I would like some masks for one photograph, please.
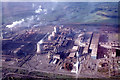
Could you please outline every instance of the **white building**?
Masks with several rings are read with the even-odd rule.
[[[78,57],[79,55],[77,51],[76,55],[77,57],[77,62],[73,65],[73,69],[71,71],[72,73],[76,73],[77,74],[79,69],[77,68],[79,68],[79,64]]]
[[[56,34],[53,30],[52,35],[54,37],[56,37]]]
[[[54,28],[54,32],[57,33],[59,33],[59,27],[55,26]]]
[[[54,39],[54,36],[50,35],[48,36],[48,40],[50,40],[50,41]]]
[[[37,44],[37,53],[40,53],[43,48],[43,45],[42,45],[44,41],[45,40],[40,40]]]
[[[91,56],[94,60],[95,59],[97,58],[98,45],[99,41],[100,34],[98,33],[94,33],[92,39],[90,46],[91,51],[92,49]]]

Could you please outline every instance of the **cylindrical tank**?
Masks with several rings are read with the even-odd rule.
[[[49,39],[50,41],[54,39],[55,38],[51,35],[49,35],[48,37],[48,41]]]
[[[54,38],[56,35],[56,34],[53,30],[52,35]]]
[[[59,33],[59,27],[55,26],[54,28],[54,32],[57,33]]]
[[[37,53],[40,53],[42,50],[43,45],[42,47],[42,45],[44,41],[45,40],[40,40],[37,44]]]

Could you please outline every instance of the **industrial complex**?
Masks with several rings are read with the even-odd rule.
[[[78,77],[85,74],[85,75],[90,76],[96,75],[96,77],[98,77],[102,76],[102,77],[115,75],[117,74],[118,76],[119,72],[119,67],[120,55],[119,57],[120,49],[120,44],[117,38],[118,38],[118,34],[116,33],[111,33],[107,32],[101,33],[99,31],[97,32],[89,32],[80,30],[82,31],[78,33],[77,33],[75,29],[68,27],[58,26],[54,26],[53,31],[46,33],[44,37],[39,41],[38,41],[36,45],[37,47],[35,56],[37,56],[31,59],[31,61],[30,61],[26,63],[30,65],[24,65],[24,67],[32,65],[31,64],[33,59],[40,58],[42,58],[38,55],[43,55],[44,57],[43,61],[44,60],[46,60],[46,63],[42,62],[42,60],[38,61],[36,65],[31,69],[37,69],[39,70],[40,68],[44,70],[44,68],[39,67],[43,65],[47,65],[43,67],[47,67],[51,65],[51,66],[55,68],[52,69],[47,71],[54,71],[55,71],[59,73],[65,74],[67,73],[71,75],[74,75]],[[102,37],[107,37],[107,41],[104,41],[105,38],[99,39]],[[39,64],[40,62],[41,64],[41,65]],[[90,72],[89,74],[87,73]],[[112,36],[112,40],[111,38]],[[47,68],[45,69],[47,70]]]
[[[105,79],[114,80],[120,80],[120,19],[120,14],[119,16],[120,10],[120,2],[103,2],[90,2],[78,2],[72,1],[64,2],[52,0],[46,2],[42,1],[38,2],[33,1],[33,2],[4,2],[4,0],[1,4],[2,20],[0,29],[1,31],[0,40],[1,38],[1,48],[0,52],[2,53],[0,58],[1,62],[0,71],[0,79],[5,80],[17,80],[19,78],[25,80],[25,78],[31,78],[31,80],[37,79],[48,80],[82,80],[88,80],[91,78],[90,80],[101,80]]]
[[[114,31],[113,32],[105,31],[99,29],[99,31],[87,31],[84,29],[79,29],[71,27],[67,26],[60,25],[58,26],[54,25],[56,26],[48,26],[51,27],[51,30],[45,32],[37,28],[35,28],[25,31],[21,31],[24,33],[19,35],[6,40],[7,39],[3,39],[3,45],[6,46],[8,42],[10,42],[14,41],[16,46],[20,46],[14,49],[13,50],[14,46],[11,47],[12,49],[8,51],[11,56],[9,56],[9,60],[4,54],[3,56],[2,61],[4,64],[3,66],[15,67],[13,71],[14,73],[18,73],[20,69],[29,71],[30,72],[26,74],[31,74],[31,72],[35,71],[49,73],[59,74],[72,76],[76,78],[85,77],[91,77],[95,78],[104,77],[108,77],[115,76],[120,74],[120,47],[120,43],[118,40],[119,33]],[[6,73],[5,73],[2,75],[11,75]],[[5,54],[7,50],[3,51],[3,53]],[[30,41],[29,37],[30,38],[32,39]],[[23,37],[19,36],[24,36],[24,39]],[[11,54],[13,53],[14,55]],[[21,56],[22,58],[19,57]]]

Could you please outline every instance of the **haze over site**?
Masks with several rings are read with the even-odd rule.
[[[35,3],[36,2],[30,3],[32,2],[28,3],[24,2],[24,3],[15,2],[15,3],[10,2],[6,3],[8,2],[4,3],[3,4],[3,23],[7,25],[8,28],[21,25],[29,27],[28,23],[29,25],[34,24],[36,27],[38,25],[56,24],[76,23],[89,24],[116,24],[114,25],[118,24],[118,19],[119,15],[117,14],[118,12],[118,6],[117,2],[113,3],[96,3],[92,2],[88,3],[87,2],[83,3],[78,2],[76,3],[71,3],[67,2],[59,3],[52,2],[52,3],[45,2]],[[39,23],[35,24],[34,23],[34,22],[38,22]],[[24,8],[23,10],[21,7],[21,5]],[[9,8],[10,11],[8,13],[8,8]],[[9,7],[7,8],[6,8],[6,6]],[[84,6],[85,5],[87,6]]]
[[[0,0],[3,2],[119,2],[119,0]]]

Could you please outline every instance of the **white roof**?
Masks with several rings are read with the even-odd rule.
[[[74,57],[75,56],[75,52],[71,53],[70,53],[68,57]]]
[[[78,50],[78,46],[73,46],[73,48],[71,49]]]
[[[43,40],[41,40],[37,43],[40,44],[41,44],[45,41]]]

